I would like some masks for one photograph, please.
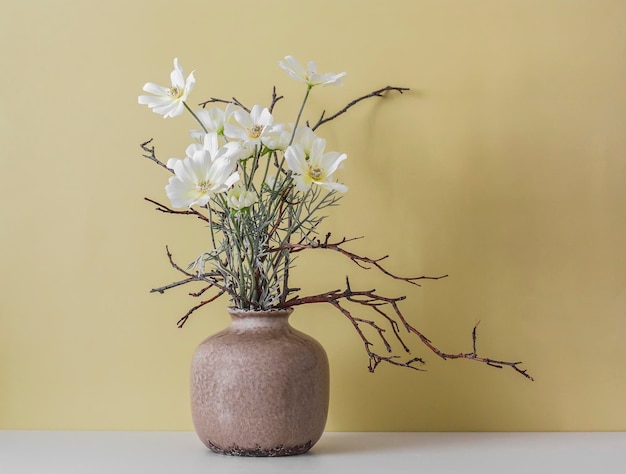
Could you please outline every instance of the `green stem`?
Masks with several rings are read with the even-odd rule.
[[[209,226],[212,244],[213,244],[213,248],[215,249],[217,248],[216,243],[214,229],[213,227],[214,225],[212,217],[212,210],[209,203],[208,202],[206,206],[207,210],[207,216],[209,220]]]
[[[266,182],[270,166],[270,163],[275,152],[270,152],[272,153],[269,153],[267,158],[264,172],[263,177],[261,181],[261,190],[263,186]],[[275,186],[275,183],[274,182],[272,188],[276,187]]]
[[[242,172],[243,178],[244,188],[247,189],[248,185],[247,165],[247,160],[245,161],[239,161],[238,164]]]
[[[254,156],[252,162],[252,168],[251,168],[249,181],[246,185],[246,189],[249,190],[251,186],[254,177],[256,173],[257,167],[258,169],[258,163],[263,149],[260,145],[259,147],[255,147],[255,151]]]
[[[245,275],[243,265],[243,257],[240,250],[243,248],[241,236],[235,219],[230,215],[228,205],[223,196],[218,195],[214,198],[219,204],[225,214],[221,221],[224,228],[224,233],[235,239],[231,244],[227,246],[227,251],[229,255],[229,265],[232,269],[231,273],[233,276],[233,283],[239,286],[238,291],[234,289],[233,294],[235,294],[235,305],[240,309],[244,309],[245,287]],[[228,224],[228,229],[225,228]]]
[[[296,119],[289,144],[290,145],[292,144],[295,137],[295,135],[300,119],[306,103],[311,90],[313,86],[308,84],[307,89],[307,90]]]
[[[183,101],[183,103],[185,107],[191,114],[201,126],[205,133],[209,133],[207,129],[206,129],[204,125],[197,116],[188,105],[187,103]]]

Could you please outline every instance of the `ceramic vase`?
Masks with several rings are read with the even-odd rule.
[[[329,370],[327,356],[322,346],[313,338],[293,328],[288,320],[294,309],[263,311],[245,311],[230,309],[231,323],[226,329],[204,340],[194,352],[191,374],[191,395],[192,417],[196,432],[204,444],[214,452],[242,456],[284,456],[307,452],[321,437],[326,423],[329,397]]]

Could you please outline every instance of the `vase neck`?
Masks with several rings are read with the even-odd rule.
[[[275,329],[289,327],[288,318],[294,312],[292,308],[281,310],[257,311],[241,310],[230,308],[227,310],[231,317],[231,327],[241,329]]]

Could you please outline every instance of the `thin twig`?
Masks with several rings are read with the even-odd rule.
[[[531,381],[535,380],[527,371],[518,367],[523,362],[519,361],[513,362],[494,359],[486,357],[479,357],[476,352],[476,334],[477,324],[472,331],[473,347],[473,351],[469,353],[445,353],[432,344],[432,342],[418,330],[408,323],[398,307],[396,302],[391,302],[397,315],[407,330],[408,331],[418,336],[423,343],[433,352],[443,359],[460,359],[462,358],[484,363],[492,367],[501,368],[508,366]]]
[[[361,338],[369,358],[368,370],[373,373],[380,363],[383,362],[396,366],[409,368],[418,371],[424,371],[424,369],[415,366],[415,364],[424,364],[424,361],[420,358],[413,358],[403,362],[399,361],[399,356],[394,355],[384,356],[377,353],[371,350],[372,344],[364,334],[359,325],[359,320],[353,317],[351,313],[336,300],[329,302],[351,321],[355,329]]]
[[[477,356],[477,349],[476,345],[477,337],[477,328],[480,323],[480,321],[478,321],[475,325],[472,332],[472,339],[473,355]]]
[[[183,317],[181,317],[177,323],[178,328],[182,328],[192,313],[209,303],[213,302],[226,292],[222,289],[221,291],[209,299],[201,302],[195,306],[190,309]]]
[[[212,97],[208,100],[197,104],[203,108],[206,108],[207,105],[211,103],[222,103],[227,104],[231,103],[236,105],[238,106],[247,112],[250,113],[250,109],[249,109],[242,104],[239,100],[234,97],[232,99],[228,100]]]
[[[484,363],[489,366],[500,368],[507,366],[532,381],[533,377],[526,370],[519,367],[522,361],[506,361],[479,356],[476,351],[476,325],[472,333],[473,351],[469,353],[447,353],[436,347],[425,335],[409,324],[397,304],[406,297],[387,297],[377,294],[375,290],[359,291],[352,290],[349,282],[346,277],[346,290],[335,290],[315,295],[301,297],[296,296],[286,301],[281,307],[291,307],[305,304],[322,303],[328,303],[338,309],[342,314],[348,318],[363,341],[370,361],[370,370],[374,371],[381,362],[414,368],[411,364],[424,361],[418,357],[405,362],[398,361],[399,356],[382,356],[371,349],[373,343],[368,339],[360,328],[359,324],[366,324],[376,329],[384,345],[388,349],[388,342],[384,337],[373,320],[353,316],[352,312],[339,303],[342,299],[352,303],[370,308],[381,314],[379,306],[388,305],[392,307],[394,312],[406,330],[418,337],[423,344],[442,359],[466,359]],[[395,333],[407,353],[408,349],[399,333]]]
[[[278,101],[284,98],[284,96],[277,96],[276,92],[276,88],[277,87],[273,86],[272,95],[272,97],[270,105],[268,108],[269,112],[272,113],[275,106]]]
[[[335,119],[346,112],[352,107],[361,101],[373,97],[382,97],[386,92],[393,91],[399,92],[401,94],[406,91],[410,90],[409,88],[389,86],[385,87],[377,90],[353,100],[350,102],[343,108],[331,116],[325,118],[325,111],[323,111],[317,123],[310,128],[314,131],[319,127],[324,124]]]
[[[170,251],[168,246],[166,246],[166,253],[171,266],[176,270],[181,273],[187,278],[161,287],[152,289],[151,292],[165,293],[165,291],[190,282],[204,282],[209,284],[209,287],[205,288],[198,293],[198,296],[211,287],[214,287],[226,293],[230,294],[229,288],[223,284],[223,276],[217,272],[203,273],[199,272],[193,273],[187,271],[174,262],[172,253]]]
[[[193,281],[197,281],[194,277],[190,277],[185,279],[168,284],[160,287],[151,289],[149,293],[158,293],[162,294],[167,290],[183,285],[189,283]]]
[[[155,146],[147,146],[153,141],[152,137],[151,139],[145,142],[140,145],[143,150],[147,153],[143,155],[145,158],[149,159],[170,172],[170,174],[174,171],[167,168],[166,164],[157,159],[155,153]]]
[[[209,222],[209,218],[192,208],[189,208],[185,210],[175,210],[168,207],[158,202],[144,196],[144,200],[145,200],[157,206],[156,210],[160,212],[171,214],[186,215],[192,215],[206,222]]]
[[[366,269],[372,268],[369,265],[373,266],[390,278],[407,282],[416,286],[420,286],[416,281],[425,280],[439,280],[447,277],[449,275],[433,276],[428,276],[424,275],[415,277],[402,277],[392,273],[382,266],[380,262],[388,258],[388,255],[378,258],[370,258],[345,250],[342,245],[355,240],[360,239],[360,237],[352,238],[343,238],[339,241],[334,243],[329,243],[330,233],[328,233],[324,241],[318,239],[310,243],[301,243],[285,244],[280,248],[271,250],[279,251],[286,249],[293,253],[311,249],[325,249],[334,251],[340,253],[348,258],[361,268]]]

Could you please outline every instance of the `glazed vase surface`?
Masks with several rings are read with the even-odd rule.
[[[323,433],[327,417],[329,396],[329,367],[325,351],[315,339],[293,328],[287,321],[293,310],[245,311],[230,309],[231,323],[226,329],[204,340],[195,351],[191,371],[191,399],[193,423],[198,436],[209,449],[218,453],[245,456],[281,456],[305,453],[316,443]]]

